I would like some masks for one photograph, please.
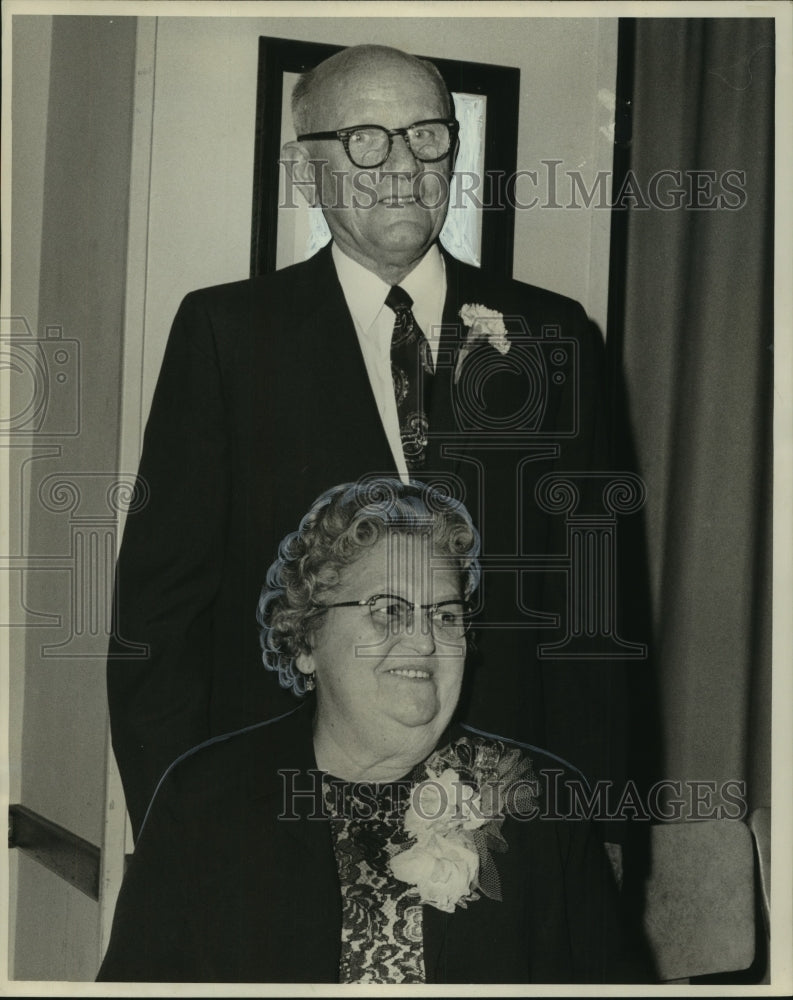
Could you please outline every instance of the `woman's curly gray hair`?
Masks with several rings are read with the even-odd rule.
[[[305,694],[305,678],[296,667],[295,656],[311,650],[311,637],[325,611],[315,606],[319,595],[337,585],[340,569],[354,562],[389,532],[408,534],[430,531],[435,551],[456,560],[464,597],[468,599],[479,584],[479,536],[464,505],[433,486],[383,477],[336,486],[319,497],[302,520],[297,531],[286,536],[279,546],[278,557],[268,570],[257,611],[264,665],[278,674],[280,685],[299,695]]]

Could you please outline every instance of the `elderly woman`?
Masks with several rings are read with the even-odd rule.
[[[540,773],[549,763],[509,742],[450,727],[463,679],[470,599],[478,583],[478,536],[463,505],[426,486],[383,479],[336,487],[319,498],[295,532],[284,540],[267,577],[259,608],[265,664],[304,701],[293,713],[207,742],[175,761],[159,784],[119,897],[112,936],[98,979],[123,981],[453,983],[478,982],[600,982],[627,977],[611,875],[591,825],[564,817],[563,768],[551,761],[553,804]]]

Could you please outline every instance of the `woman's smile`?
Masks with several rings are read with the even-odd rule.
[[[318,764],[333,759],[327,750],[344,733],[345,746],[354,745],[356,760],[401,759],[406,753],[419,760],[434,747],[450,720],[459,698],[466,648],[464,637],[450,641],[447,635],[435,636],[449,626],[445,617],[432,609],[457,607],[463,599],[459,570],[434,550],[427,535],[394,533],[382,537],[339,574],[339,582],[325,602],[329,607],[323,622],[312,638],[312,651],[299,657],[298,666],[316,677],[317,706],[315,738]]]
[[[393,668],[386,672],[392,675],[412,680],[428,681],[432,679],[432,675],[429,671],[422,669],[400,668]]]

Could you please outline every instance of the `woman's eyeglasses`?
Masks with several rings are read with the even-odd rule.
[[[417,122],[405,128],[390,129],[377,125],[360,125],[343,129],[302,134],[297,137],[298,141],[311,140],[341,140],[348,157],[355,166],[362,168],[375,168],[384,164],[390,155],[394,136],[401,135],[415,158],[423,162],[438,162],[448,155],[459,130],[459,123],[455,120],[433,119]]]
[[[434,636],[441,641],[458,641],[464,637],[471,624],[471,607],[467,602],[455,599],[426,605],[417,605],[400,596],[387,594],[378,594],[363,600],[313,605],[318,610],[349,607],[367,607],[374,627],[382,635],[412,633],[415,622],[415,612],[417,607],[422,611]]]

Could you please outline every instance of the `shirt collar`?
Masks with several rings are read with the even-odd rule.
[[[332,248],[332,254],[338,277],[351,314],[365,333],[370,331],[383,308],[390,286],[375,274],[345,254],[334,241]],[[399,285],[412,297],[417,309],[435,294],[444,281],[444,265],[437,244],[433,244],[421,260]]]
[[[419,263],[402,281],[400,285],[412,298],[415,306],[414,312],[418,314],[427,310],[444,287],[445,281],[444,263],[438,248],[437,244],[433,244]]]

